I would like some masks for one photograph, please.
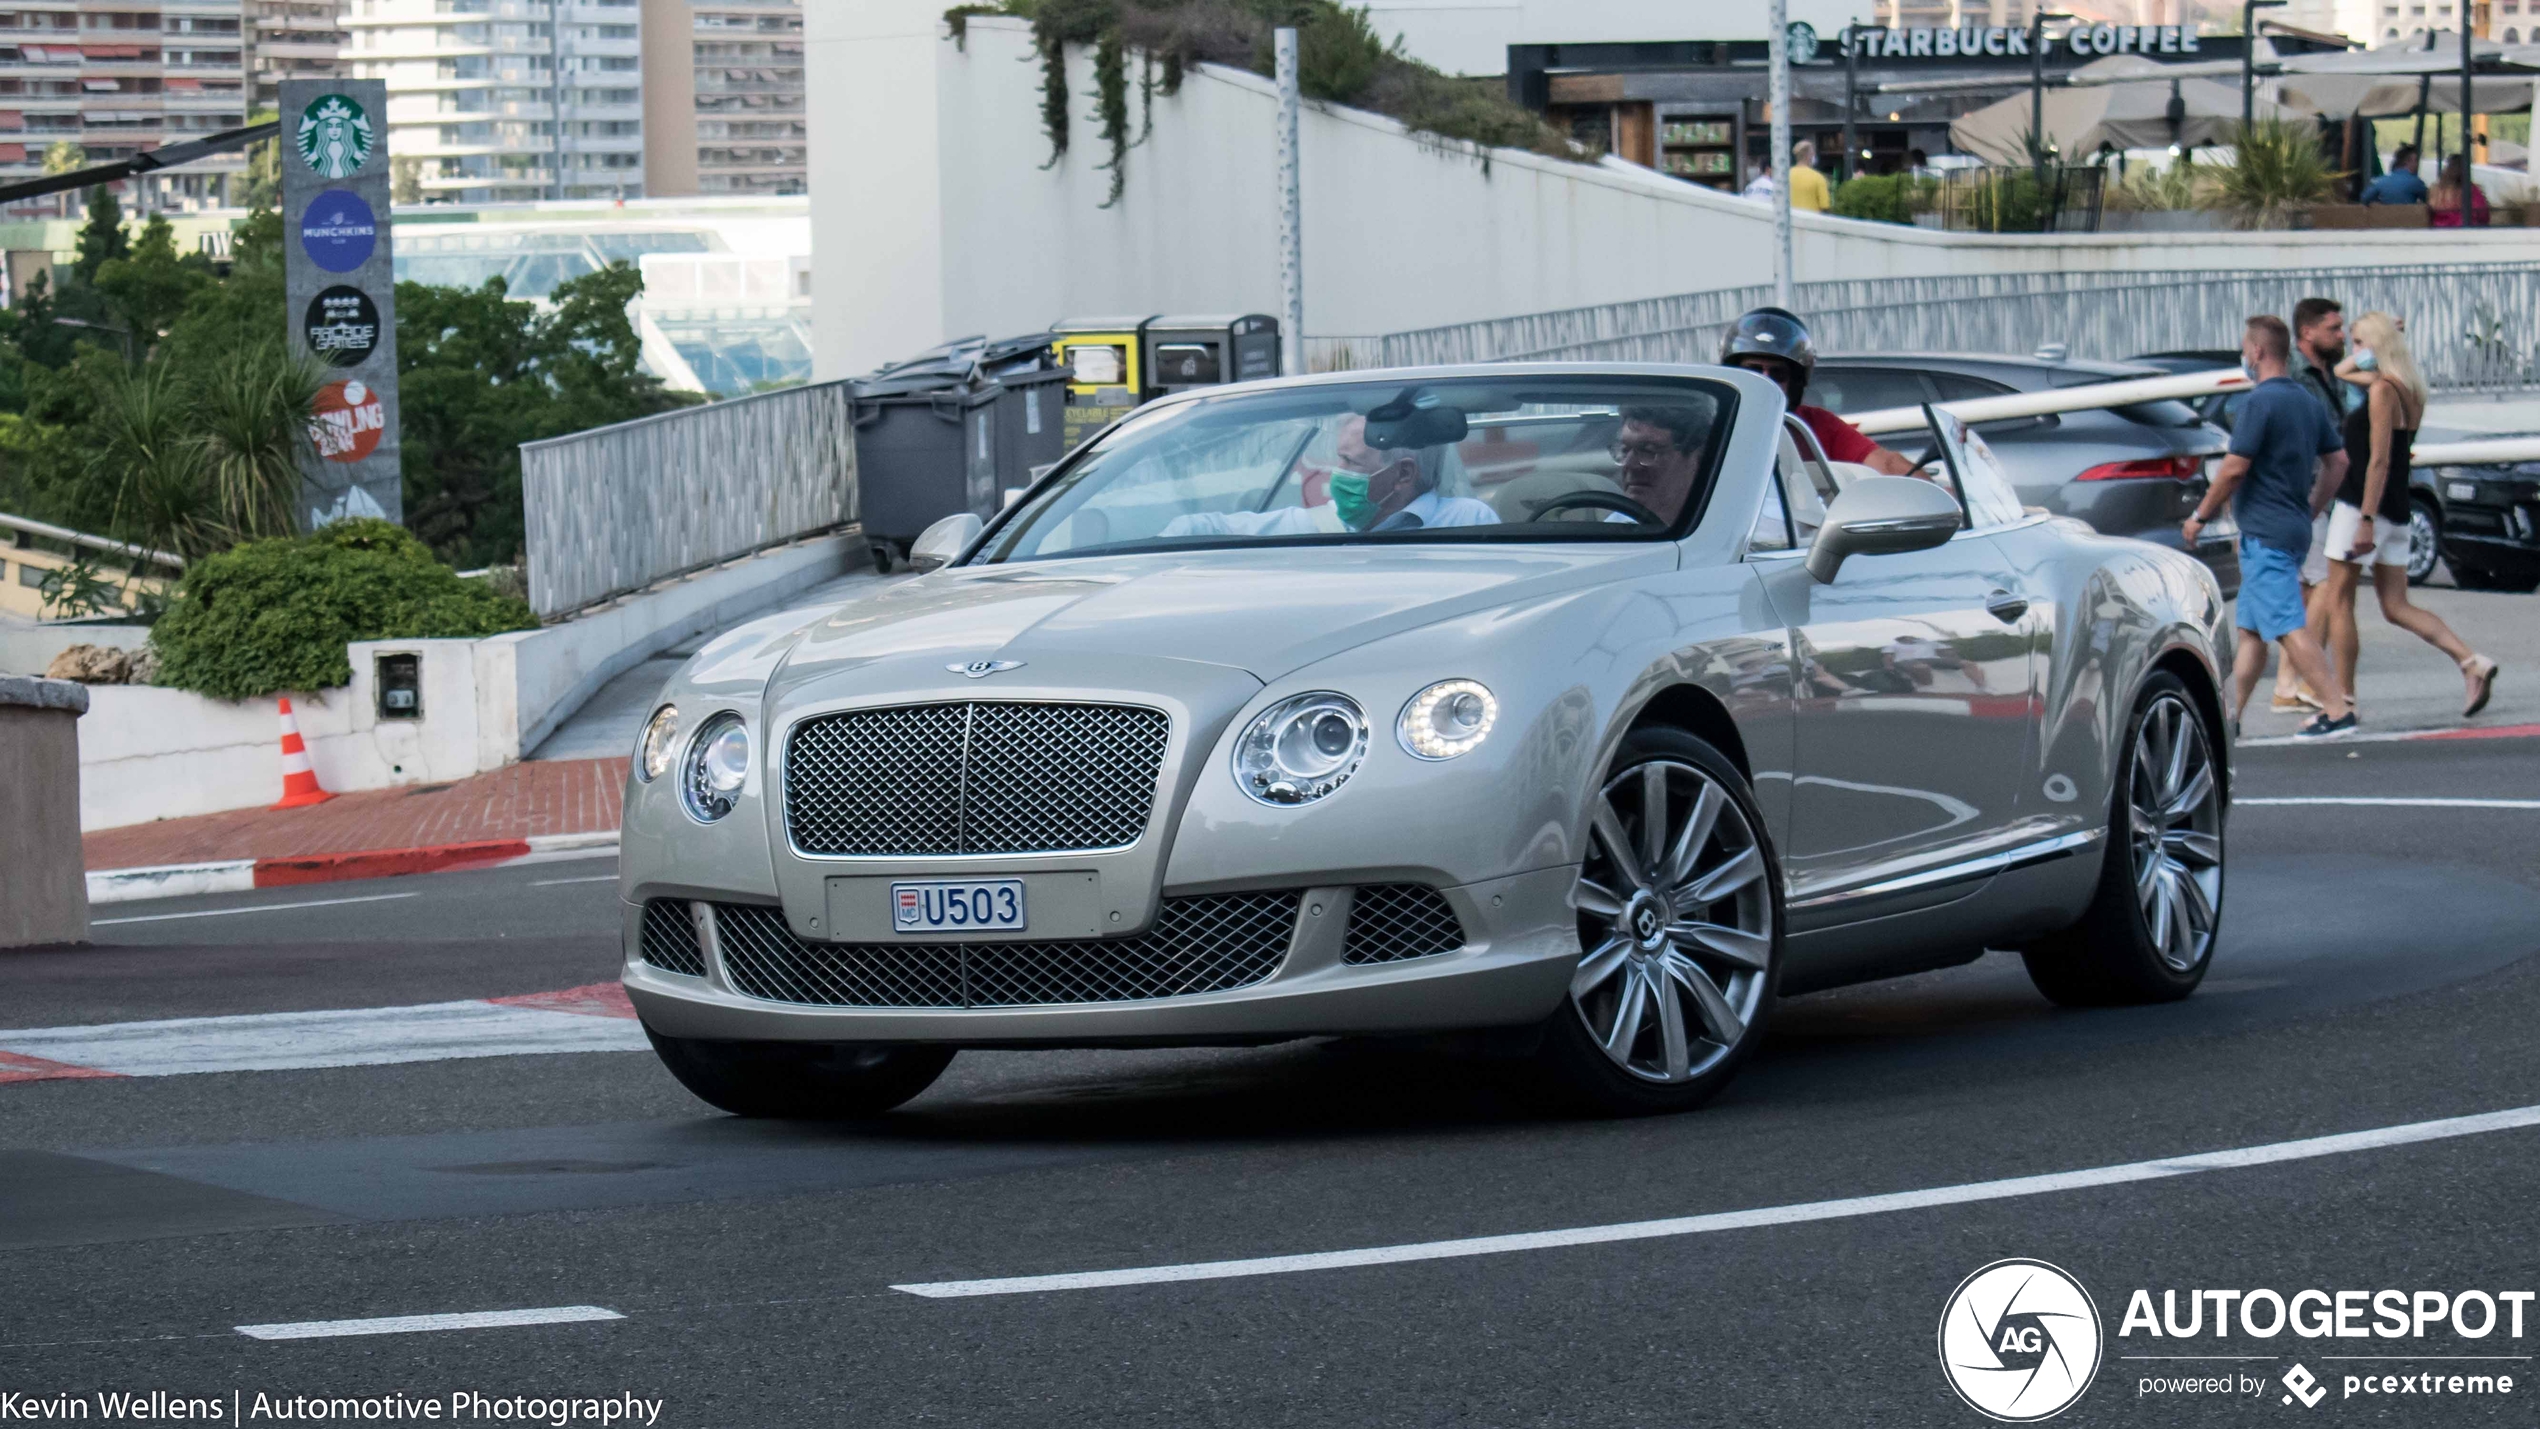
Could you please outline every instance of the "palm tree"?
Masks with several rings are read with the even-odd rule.
[[[271,341],[247,352],[238,361],[216,365],[190,391],[199,448],[211,499],[233,541],[288,534],[297,529],[301,473],[305,461],[314,455],[309,430],[311,406],[326,380],[326,369],[315,360]]]
[[[322,366],[274,341],[259,346],[187,383],[163,362],[116,369],[101,380],[97,421],[99,439],[89,456],[90,477],[112,491],[115,528],[124,538],[191,559],[244,541],[296,532],[302,467],[314,454],[309,429],[311,406],[326,377]]]
[[[191,434],[191,413],[183,391],[165,367],[117,368],[101,380],[97,420],[98,441],[87,456],[90,477],[112,491],[113,524],[117,533],[138,544],[191,559],[226,546],[217,512],[204,489],[202,450]]]

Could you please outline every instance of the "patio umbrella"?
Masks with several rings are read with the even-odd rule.
[[[2230,142],[2242,115],[2240,87],[2204,78],[2173,78],[2160,63],[2141,56],[2110,56],[2075,70],[2073,87],[2046,90],[2043,100],[2043,121],[2048,138],[2062,155],[2078,158],[2108,145],[2120,150]],[[2024,93],[1981,108],[1954,121],[1949,132],[1955,148],[2007,167],[2029,162],[2024,138],[2030,126],[2030,97]],[[2257,118],[2266,119],[2306,113],[2260,96],[2254,104]]]

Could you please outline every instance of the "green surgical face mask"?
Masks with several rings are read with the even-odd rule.
[[[1371,523],[1375,513],[1375,505],[1370,498],[1370,476],[1345,471],[1333,473],[1328,484],[1329,494],[1340,518],[1352,529],[1364,529]]]

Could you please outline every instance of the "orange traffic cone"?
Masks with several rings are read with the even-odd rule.
[[[279,711],[284,792],[281,800],[270,808],[277,810],[309,806],[325,802],[335,796],[320,787],[297,724],[289,697],[279,698]]]

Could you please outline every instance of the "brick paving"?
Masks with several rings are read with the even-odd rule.
[[[87,868],[94,870],[235,859],[274,858],[614,830],[619,826],[626,757],[520,763],[453,783],[344,794],[318,806],[284,811],[241,810],[135,825],[89,833],[82,840]]]

